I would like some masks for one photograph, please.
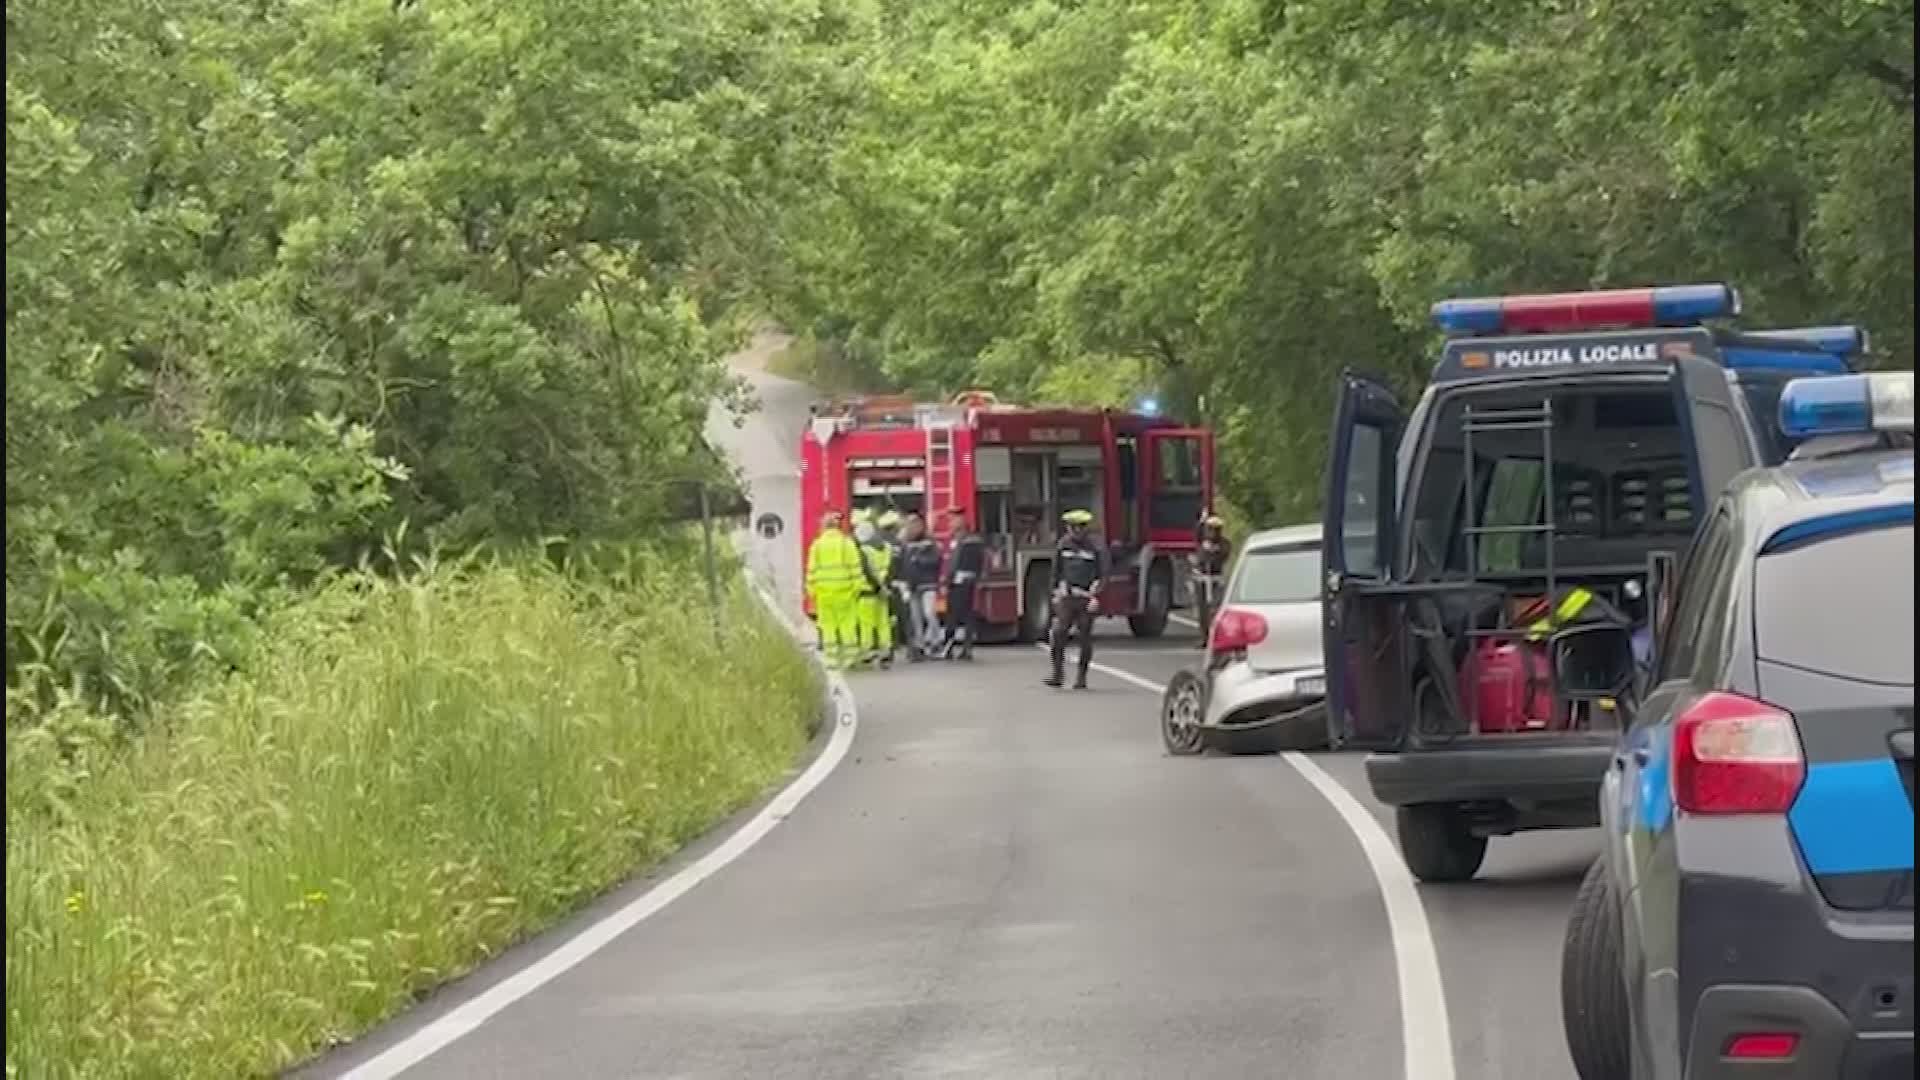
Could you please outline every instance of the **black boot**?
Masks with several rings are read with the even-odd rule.
[[[1044,685],[1055,688],[1061,687],[1064,682],[1063,676],[1060,671],[1056,670],[1043,680]]]
[[[1082,668],[1077,671],[1075,680],[1072,687],[1077,690],[1083,690],[1087,689],[1087,670]]]

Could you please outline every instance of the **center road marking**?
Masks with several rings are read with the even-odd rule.
[[[389,1080],[470,1032],[496,1014],[561,975],[700,884],[745,853],[791,813],[843,761],[859,726],[856,701],[841,674],[827,671],[835,720],[828,744],[811,764],[746,824],[705,855],[666,878],[630,902],[587,927],[560,946],[344,1074],[343,1080]],[[782,624],[799,636],[802,630],[795,620],[758,582],[751,583],[756,594]]]
[[[1435,944],[1417,887],[1391,839],[1374,816],[1334,778],[1303,753],[1289,751],[1279,755],[1329,802],[1355,837],[1375,879],[1387,911],[1396,969],[1403,1034],[1405,1080],[1455,1080],[1455,1071],[1449,1017]],[[1164,684],[1096,661],[1089,668],[1146,691],[1164,695]],[[1047,643],[1035,643],[1043,651]]]

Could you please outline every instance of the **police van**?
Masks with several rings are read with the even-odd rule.
[[[1413,873],[1425,881],[1465,881],[1478,872],[1489,838],[1521,831],[1598,825],[1597,792],[1620,726],[1620,702],[1594,694],[1573,701],[1555,685],[1553,650],[1588,625],[1628,626],[1643,652],[1676,558],[1693,534],[1697,516],[1737,472],[1786,459],[1795,441],[1775,420],[1781,388],[1794,377],[1848,372],[1866,347],[1865,333],[1851,325],[1747,333],[1725,327],[1740,311],[1732,286],[1710,284],[1443,301],[1431,313],[1448,340],[1417,405],[1404,411],[1387,382],[1349,369],[1342,377],[1329,458],[1322,552],[1327,719],[1332,745],[1372,750],[1364,765],[1375,798],[1394,807],[1402,854]]]

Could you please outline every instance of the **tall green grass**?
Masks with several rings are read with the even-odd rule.
[[[429,572],[398,582],[359,575],[280,615],[250,670],[190,696],[134,744],[113,746],[110,725],[69,706],[7,733],[7,1076],[227,1077],[273,1073],[369,1026],[680,845],[760,793],[792,766],[820,706],[815,676],[787,635],[738,587],[725,600],[726,648],[708,633],[696,569],[672,558],[593,580],[534,567]]]

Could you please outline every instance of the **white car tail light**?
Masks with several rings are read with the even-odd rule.
[[[1269,631],[1268,624],[1262,616],[1254,612],[1226,607],[1215,615],[1210,636],[1209,651],[1216,655],[1244,652],[1247,648],[1265,640]]]

